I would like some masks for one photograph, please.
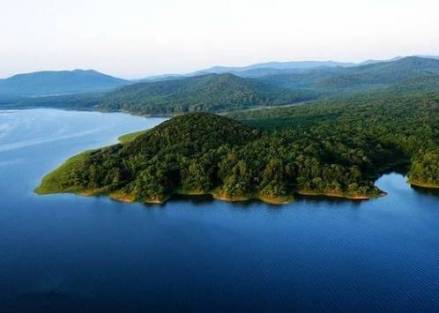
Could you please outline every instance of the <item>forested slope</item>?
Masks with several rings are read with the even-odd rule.
[[[212,74],[201,76],[154,82],[146,82],[130,85],[110,93],[100,102],[99,109],[113,111],[125,111],[143,114],[166,114],[190,112],[216,112],[229,111],[251,107],[287,104],[315,98],[314,93],[309,91],[295,90],[288,90],[251,79],[238,77],[231,74]]]
[[[354,142],[362,138],[370,138],[365,142],[361,144],[362,148],[378,158],[376,162],[378,167],[387,166],[392,164],[380,159],[382,155],[374,146],[369,144],[375,141],[380,145],[376,147],[390,146],[393,152],[399,151],[397,155],[392,157],[395,164],[405,160],[409,163],[408,172],[410,182],[414,185],[430,187],[439,186],[439,92],[383,92],[352,97],[320,101],[308,106],[303,106],[231,113],[230,117],[243,120],[250,126],[268,129],[276,133],[290,130],[311,132],[315,138],[321,138],[323,145],[330,134],[332,138],[344,138],[348,142]],[[342,150],[335,154],[343,154]]]
[[[407,169],[412,184],[431,187],[439,186],[438,140],[439,136],[439,94],[412,93],[401,96],[390,94],[359,96],[350,99],[325,101],[298,107],[263,110],[232,114],[234,118],[240,118],[247,126],[235,120],[207,113],[191,113],[174,118],[124,144],[120,144],[90,152],[75,161],[73,167],[71,162],[46,177],[38,189],[39,193],[74,192],[93,194],[107,193],[118,199],[148,202],[163,202],[173,194],[212,194],[217,198],[229,200],[244,200],[254,198],[281,203],[291,200],[295,194],[312,195],[323,195],[356,199],[365,199],[378,196],[382,193],[374,186],[374,180],[386,171],[399,167]]]

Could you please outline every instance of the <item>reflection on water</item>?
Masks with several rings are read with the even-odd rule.
[[[389,193],[387,197],[361,202],[299,198],[289,205],[273,206],[258,202],[234,204],[200,198],[195,199],[175,198],[161,206],[119,203],[105,197],[91,198],[68,195],[37,196],[32,191],[43,175],[70,156],[80,151],[116,142],[118,135],[152,126],[162,121],[126,115],[49,110],[26,110],[0,114],[0,191],[3,197],[0,209],[0,312],[261,312],[439,312],[439,199],[436,193],[415,190],[406,183],[405,177],[394,173],[385,175],[376,182],[379,188]]]

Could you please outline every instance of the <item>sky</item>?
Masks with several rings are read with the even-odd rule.
[[[139,78],[155,74],[188,72],[216,65],[236,66],[271,61],[328,60],[356,62],[371,59],[385,59],[398,56],[417,55],[439,55],[439,0],[433,0],[218,0],[0,0],[0,77],[7,77],[16,73],[48,70],[95,69],[109,74],[126,78]]]

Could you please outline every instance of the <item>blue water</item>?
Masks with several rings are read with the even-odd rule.
[[[281,207],[258,203],[240,205],[214,201],[173,200],[162,206],[120,203],[104,198],[90,198],[71,195],[37,196],[32,191],[42,176],[68,157],[80,151],[113,143],[120,134],[153,126],[162,121],[121,114],[48,110],[27,110],[23,111],[0,111],[0,312],[80,312],[396,312],[439,312],[439,196],[410,189],[402,175],[391,174],[384,176],[376,183],[390,195],[381,199],[365,202],[314,200],[303,199]]]

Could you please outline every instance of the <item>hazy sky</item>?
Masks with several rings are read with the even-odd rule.
[[[142,77],[150,74],[186,72],[214,65],[244,65],[252,63],[275,60],[281,61],[294,60],[326,59],[350,61],[418,54],[439,55],[439,0],[232,0],[42,0],[0,0],[0,78],[16,73],[48,69],[52,70],[82,68],[90,68],[125,77]]]

